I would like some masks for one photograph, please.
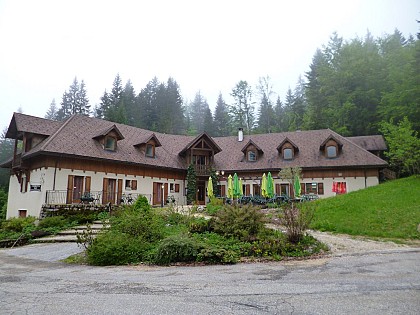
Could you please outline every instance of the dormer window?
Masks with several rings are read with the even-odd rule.
[[[250,162],[256,161],[256,153],[253,151],[248,151],[248,161],[252,161]]]
[[[105,138],[104,145],[104,149],[106,150],[115,151],[116,149],[116,143],[117,141],[115,137],[110,136],[106,136]]]
[[[285,148],[283,151],[283,159],[288,160],[292,160],[293,158],[293,150],[290,148]]]
[[[321,144],[320,149],[323,154],[326,158],[331,159],[339,157],[340,154],[342,154],[342,149],[343,145],[338,139],[331,135]]]
[[[100,142],[104,150],[111,151],[116,151],[117,147],[117,141],[123,140],[124,138],[120,131],[119,130],[116,126],[117,125],[113,125],[109,127],[100,132],[99,134],[92,138]]]
[[[145,155],[148,157],[154,157],[155,155],[155,146],[152,144],[148,143],[147,145],[146,143],[146,151]]]
[[[332,145],[331,145],[327,147],[327,157],[329,158],[333,158],[337,157],[337,147]]]
[[[254,162],[260,159],[262,156],[264,152],[263,151],[259,146],[250,139],[247,144],[243,147],[241,151],[244,153],[244,160],[250,162]]]
[[[292,160],[295,158],[299,151],[298,147],[289,139],[286,137],[280,144],[277,148],[277,149],[283,160]]]

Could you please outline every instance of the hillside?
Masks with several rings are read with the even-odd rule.
[[[317,208],[311,228],[323,231],[328,231],[353,235],[360,235],[372,237],[389,238],[414,239],[420,239],[420,234],[417,229],[420,222],[420,176],[412,176],[412,177],[395,180],[373,187],[343,195],[317,201]]]

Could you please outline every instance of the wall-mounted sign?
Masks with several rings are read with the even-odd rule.
[[[41,184],[30,184],[30,191],[41,191]]]

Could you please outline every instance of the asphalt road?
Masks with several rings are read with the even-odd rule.
[[[406,248],[380,252],[345,255],[303,261],[191,267],[156,267],[142,266],[100,267],[67,265],[57,261],[72,253],[79,251],[75,244],[38,244],[15,249],[0,250],[0,314],[420,314],[420,249]]]

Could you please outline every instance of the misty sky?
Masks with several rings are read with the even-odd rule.
[[[348,40],[357,36],[364,37],[368,29],[375,38],[392,33],[396,27],[407,37],[419,32],[420,4],[418,0],[282,1],[197,1],[171,0],[137,1],[81,1],[77,0],[43,1],[0,0],[0,127],[2,131],[8,125],[13,114],[20,106],[24,113],[43,117],[53,98],[59,104],[64,91],[68,89],[75,77],[85,82],[91,106],[97,105],[105,89],[110,90],[115,76],[119,72],[124,84],[130,78],[137,94],[155,75],[160,81],[166,81],[170,75],[179,83],[183,97],[191,101],[199,89],[213,110],[218,95],[221,91],[228,104],[231,100],[230,92],[239,80],[246,80],[254,87],[261,76],[270,76],[276,93],[283,99],[289,86],[293,89],[300,75],[304,76],[309,67],[316,49],[327,43],[333,32]]]

